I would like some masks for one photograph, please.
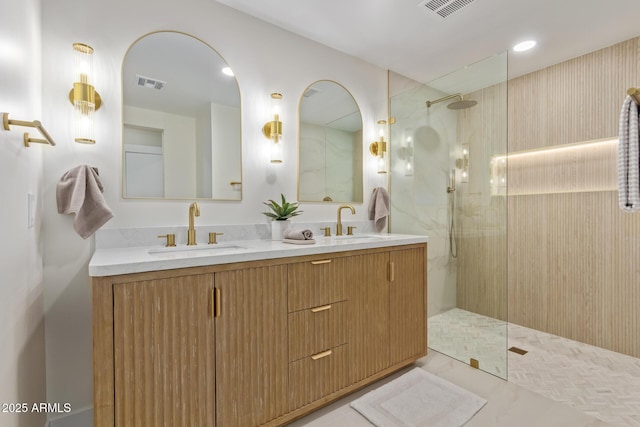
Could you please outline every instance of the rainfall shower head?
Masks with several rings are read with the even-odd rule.
[[[449,95],[439,99],[432,101],[426,101],[427,108],[432,106],[433,104],[444,101],[449,99],[458,98],[458,100],[451,103],[447,105],[447,108],[455,110],[465,109],[470,108],[476,105],[478,101],[472,100],[464,100],[462,94],[457,94]]]

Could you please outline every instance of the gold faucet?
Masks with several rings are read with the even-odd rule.
[[[200,213],[199,206],[197,202],[193,202],[189,207],[189,223],[187,243],[188,246],[197,245],[196,238],[196,232],[194,226],[194,217],[199,217]]]
[[[356,213],[355,209],[352,206],[348,205],[342,205],[338,207],[337,216],[337,227],[336,234],[337,236],[341,236],[343,235],[342,231],[343,225],[342,227],[341,214],[341,210],[346,208],[350,209],[352,214]]]

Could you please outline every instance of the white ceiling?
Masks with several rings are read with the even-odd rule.
[[[535,39],[539,43],[533,50],[519,54],[509,52],[508,69],[509,79],[610,45],[640,35],[640,0],[476,0],[443,19],[423,6],[421,0],[324,0],[320,1],[300,0],[216,0],[228,6],[371,63],[425,83],[465,66],[509,49],[517,42],[527,39]]]

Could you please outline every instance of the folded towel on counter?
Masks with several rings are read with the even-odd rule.
[[[619,207],[626,212],[640,212],[640,152],[639,121],[638,104],[628,95],[623,104],[620,115],[619,130],[618,163],[618,189]]]
[[[313,232],[309,229],[299,229],[289,228],[284,231],[283,236],[284,239],[295,240],[309,240],[313,238]]]
[[[81,165],[67,171],[57,183],[56,194],[58,213],[63,214],[75,214],[74,229],[83,239],[87,238],[114,216],[112,211],[107,205],[103,195],[104,188],[96,168],[85,165]]]
[[[390,204],[390,199],[389,194],[385,188],[381,187],[378,187],[374,189],[369,205],[368,210],[369,219],[374,221],[375,228],[377,232],[381,232],[384,228],[390,212],[389,208]]]

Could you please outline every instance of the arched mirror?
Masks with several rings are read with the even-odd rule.
[[[298,201],[317,202],[362,202],[363,180],[362,149],[363,145],[362,120],[360,110],[352,95],[341,85],[333,81],[321,80],[310,85],[304,92],[299,105],[299,172]]]
[[[189,35],[176,32],[157,32],[142,37],[131,46],[125,57],[123,67],[123,197],[130,198],[241,200],[241,105],[239,88],[231,70],[223,58],[207,44]]]

